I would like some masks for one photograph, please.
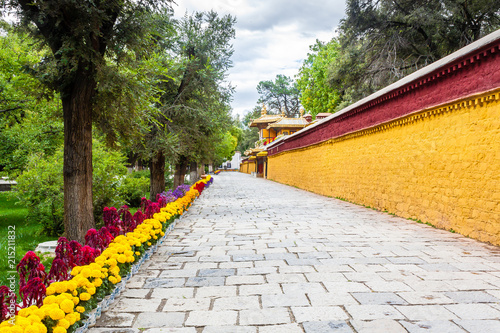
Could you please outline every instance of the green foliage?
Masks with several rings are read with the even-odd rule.
[[[39,155],[32,155],[27,164],[26,171],[17,178],[18,185],[15,188],[18,194],[20,204],[24,206],[28,209],[28,214],[26,218],[27,223],[34,224],[36,223],[42,225],[42,232],[47,235],[52,236],[58,236],[62,234],[64,230],[63,221],[63,207],[64,199],[62,169],[62,150],[60,149],[54,155],[44,158]]]
[[[25,72],[25,68],[39,62],[45,52],[34,50],[31,45],[33,41],[25,35],[14,33],[10,27],[6,26],[6,35],[0,35],[0,143],[0,165],[14,177],[23,171],[30,155],[34,154],[51,155],[61,145],[63,133],[62,128],[60,103],[52,98],[50,92],[45,90],[29,73]]]
[[[102,220],[103,208],[111,206],[119,207],[125,202],[121,190],[121,186],[122,180],[127,173],[127,169],[125,166],[125,156],[118,152],[105,147],[104,144],[97,140],[93,140],[92,158],[93,162],[93,183],[92,187],[94,216],[96,223]]]
[[[297,86],[300,91],[301,97],[301,103],[307,112],[314,116],[319,113],[324,112],[333,112],[339,101],[338,93],[330,87],[328,80],[328,67],[338,56],[339,44],[335,39],[325,44],[317,39],[316,44],[310,46],[310,52],[299,70],[297,81]]]
[[[340,56],[329,66],[329,80],[334,90],[339,91],[344,105],[354,102],[447,55],[495,30],[500,27],[500,3],[496,0],[433,0],[425,1],[403,0],[399,1],[383,0],[347,0],[346,16],[339,26]]]
[[[36,223],[43,225],[43,233],[50,236],[59,236],[64,232],[63,219],[63,202],[64,198],[63,189],[63,154],[62,149],[58,149],[54,155],[46,157],[35,154],[30,157],[25,171],[17,178],[18,184],[16,188],[20,203],[28,209],[27,223]],[[125,157],[120,153],[105,147],[103,143],[93,140],[93,204],[96,221],[100,221],[104,207],[111,206],[119,207],[125,203],[125,187],[121,184],[127,170],[124,165]],[[126,192],[133,192],[136,187],[141,188],[145,181],[130,181],[126,187]]]
[[[232,158],[236,149],[238,142],[237,138],[228,131],[222,137],[220,142],[216,145],[215,154],[213,161],[215,165],[220,165],[224,161]]]
[[[139,207],[141,202],[142,197],[144,197],[149,190],[150,181],[148,177],[139,177],[133,172],[123,179],[120,186],[120,191],[126,204],[131,207]]]
[[[287,117],[295,117],[299,115],[300,99],[300,92],[296,83],[290,78],[284,75],[278,74],[274,81],[260,81],[257,87],[257,90],[260,96],[258,102],[259,104],[264,103],[271,113],[280,114],[284,112]]]
[[[39,223],[27,223],[26,218],[28,213],[28,209],[19,204],[17,198],[10,192],[0,192],[0,230],[5,230],[5,236],[9,226],[14,226],[16,235],[15,244],[16,249],[15,258],[16,265],[27,251],[34,250],[39,243],[54,240],[56,238],[40,235],[42,227]],[[11,285],[7,279],[10,276],[9,271],[13,270],[9,265],[9,257],[5,255],[0,257],[0,285]],[[0,249],[8,249],[8,237],[0,237]]]

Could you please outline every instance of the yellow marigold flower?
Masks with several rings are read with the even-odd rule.
[[[91,276],[95,278],[100,277],[101,275],[101,270],[99,269],[97,270],[92,270],[92,272]]]
[[[34,323],[41,322],[41,318],[40,317],[33,314],[29,316],[28,315],[27,319],[30,320],[31,323]]]
[[[96,278],[93,282],[94,286],[99,287],[101,286],[103,281],[102,280],[101,278]]]
[[[91,276],[91,272],[90,268],[86,267],[84,267],[81,272],[82,276],[86,278],[90,277]]]
[[[75,305],[72,300],[66,299],[60,303],[60,307],[65,313],[69,313],[73,312],[74,307]]]
[[[117,259],[119,263],[125,263],[126,261],[126,256],[124,254],[120,254],[122,255],[119,255]]]
[[[53,329],[53,333],[66,333],[67,331],[64,327],[58,326]]]
[[[78,293],[75,289],[72,293],[73,296],[77,296],[78,294]]]
[[[41,309],[38,308],[32,313],[42,319],[45,317],[45,312]]]
[[[36,323],[38,324],[34,324],[37,326],[38,330],[39,333],[47,333],[47,328],[44,324],[40,323]]]
[[[138,252],[137,250],[135,253],[136,256],[139,256],[140,254],[139,250]]]
[[[116,276],[116,278],[118,283],[121,282],[122,279],[120,275]]]
[[[88,293],[81,293],[80,296],[80,300],[85,301],[89,300],[91,297],[92,296]]]
[[[72,277],[73,276],[75,276],[79,274],[81,270],[81,266],[74,266],[71,272]]]
[[[79,297],[76,296],[72,298],[72,302],[73,302],[75,306],[78,305],[80,300]]]
[[[50,305],[48,304],[52,304],[56,302],[56,296],[52,295],[45,297],[43,301],[43,304]]]
[[[49,313],[50,318],[54,320],[58,320],[65,317],[65,312],[59,308],[53,308]]]
[[[24,329],[24,333],[38,333],[38,331],[39,331],[37,326],[35,325],[30,325],[28,326]]]
[[[130,263],[135,261],[135,257],[132,255],[127,257],[127,262],[131,262]]]
[[[72,314],[75,316],[76,320],[77,321],[78,321],[82,318],[81,317],[80,313],[76,312]]]
[[[23,327],[22,327],[15,325],[11,327],[10,326],[10,331],[8,332],[13,333],[23,333]]]
[[[65,282],[56,282],[54,287],[55,287],[57,293],[63,293],[67,291],[67,287]]]
[[[20,310],[19,309],[18,316],[23,317],[27,317],[30,313],[31,312],[29,308],[24,308]]]
[[[70,325],[70,323],[67,319],[63,318],[58,321],[58,326],[61,327],[65,327],[63,328],[68,329]]]
[[[87,292],[91,295],[94,295],[96,292],[96,288],[94,287],[89,287],[91,288],[87,288]]]
[[[85,310],[86,309],[82,306],[78,306],[77,305],[76,310],[78,313],[83,313]]]
[[[69,323],[71,325],[73,325],[76,321],[76,315],[75,317],[74,313],[70,313],[72,314],[67,314],[65,318]]]
[[[73,281],[71,281],[71,280],[67,282],[67,290],[71,292],[75,290],[77,288],[77,284]]]
[[[47,296],[53,295],[56,291],[55,287],[54,287],[51,285],[47,287],[46,290],[46,295],[49,295]]]
[[[113,276],[109,276],[108,279],[111,283],[116,284],[118,282],[116,278]]]

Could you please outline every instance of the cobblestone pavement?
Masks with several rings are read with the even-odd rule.
[[[223,173],[217,176],[211,188],[204,192],[180,221],[157,252],[127,284],[127,289],[102,316],[90,333],[111,332],[253,333],[338,332],[440,332],[500,332],[500,249],[445,231],[348,203],[314,194],[270,181],[238,173]]]

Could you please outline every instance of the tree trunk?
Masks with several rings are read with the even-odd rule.
[[[198,167],[197,162],[191,162],[190,165],[190,180],[191,184],[193,184],[197,182],[199,176],[198,171]]]
[[[87,230],[95,227],[93,212],[92,189],[92,107],[96,91],[96,84],[92,69],[78,69],[74,82],[66,88],[61,95],[63,109],[64,129],[64,164],[63,168],[64,182],[64,224],[66,237],[70,240],[76,240],[83,244]]]
[[[176,164],[175,166],[174,183],[174,189],[178,187],[179,185],[183,185],[187,166],[188,164],[187,160],[183,155]]]
[[[156,201],[156,197],[158,193],[161,193],[165,191],[165,157],[163,152],[159,151],[150,163],[150,201]]]

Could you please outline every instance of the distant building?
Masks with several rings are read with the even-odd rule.
[[[226,170],[238,170],[240,169],[241,161],[242,161],[241,152],[237,151],[236,150],[231,160],[227,161],[222,164],[222,168]]]
[[[258,177],[266,177],[267,173],[266,169],[267,161],[267,156],[266,145],[285,136],[291,135],[310,124],[311,120],[311,117],[303,117],[304,110],[301,110],[299,118],[292,118],[286,117],[284,113],[276,115],[267,114],[267,108],[263,105],[261,116],[250,123],[249,127],[257,127],[259,130],[259,140],[255,143],[255,147],[244,152],[245,158],[243,158],[242,163],[240,167],[240,171],[245,173],[254,174]]]

